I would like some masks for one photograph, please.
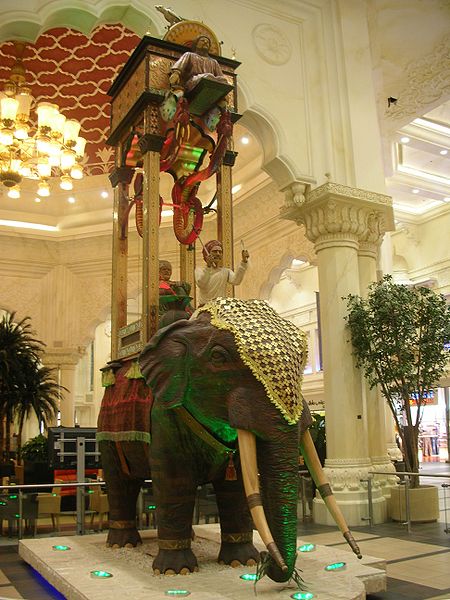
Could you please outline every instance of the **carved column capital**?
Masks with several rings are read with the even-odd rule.
[[[286,203],[281,212],[281,217],[305,226],[306,236],[316,244],[316,250],[325,245],[341,245],[347,242],[351,245],[359,246],[365,252],[376,252],[377,247],[386,231],[394,229],[392,202],[390,196],[329,182],[310,191],[306,190],[302,200],[298,190],[296,202],[293,187],[286,194]]]
[[[84,353],[83,347],[67,347],[65,348],[60,348],[46,349],[43,359],[45,365],[51,368],[63,367],[67,369],[75,368]]]

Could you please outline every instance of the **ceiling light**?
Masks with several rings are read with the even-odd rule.
[[[76,200],[75,198],[71,196],[72,197],[68,197],[67,201],[71,204],[73,204],[77,201]]]
[[[400,142],[403,144],[408,144],[410,142],[410,138],[406,136],[404,136],[400,138]]]
[[[417,194],[421,191],[419,189],[415,188],[413,190],[412,188],[412,192],[413,194]]]
[[[398,171],[410,175],[416,176],[422,179],[445,185],[450,185],[450,179],[442,176],[436,175],[417,169],[400,164],[397,168]]]
[[[445,197],[444,196],[443,201],[447,203],[448,202],[450,202],[450,197]]]
[[[249,144],[250,140],[248,136],[242,136],[240,140],[243,145],[245,145]]]
[[[37,230],[48,231],[58,231],[58,227],[41,224],[26,222],[7,220],[0,219],[0,225],[19,228],[33,229]]]
[[[30,107],[35,102],[26,83],[26,75],[23,63],[23,56],[26,44],[17,40],[14,44],[15,52],[15,63],[11,70],[9,78],[0,94],[0,183],[9,188],[20,186],[22,178],[38,179],[38,194],[49,196],[50,190],[46,180],[54,175],[61,175],[63,170],[70,170],[75,164],[79,165],[83,159],[85,140],[79,137],[80,124],[75,119],[68,119],[60,113],[57,105],[50,102],[38,102],[36,107],[37,119],[37,128],[30,136]]]
[[[40,199],[37,195],[34,200],[36,203],[40,203],[41,201],[41,197]]]
[[[73,188],[73,183],[71,177],[67,175],[63,175],[60,179],[60,188],[66,191],[71,191]]]
[[[236,194],[238,192],[242,189],[242,185],[240,184],[236,184],[236,185],[232,187],[232,194]]]
[[[106,199],[107,197],[108,199],[109,195],[107,191],[102,191],[101,193],[101,197]]]
[[[19,186],[14,186],[9,189],[8,194],[7,194],[9,198],[11,198],[15,199],[20,198],[20,190]]]
[[[49,184],[45,181],[41,180],[38,184],[37,194],[40,196],[47,197],[50,195],[50,189]]]
[[[421,126],[428,129],[442,133],[446,135],[450,135],[450,127],[436,123],[427,119],[419,118],[413,120],[414,124]]]
[[[448,150],[446,149],[444,149],[440,151],[440,155],[443,155],[444,156],[448,154]]]

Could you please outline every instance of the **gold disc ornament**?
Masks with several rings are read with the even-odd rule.
[[[213,31],[207,26],[200,22],[187,20],[183,20],[176,23],[169,28],[163,39],[183,46],[191,47],[194,40],[200,36],[204,36],[208,37],[211,43],[210,54],[221,56],[221,48],[217,37]]]

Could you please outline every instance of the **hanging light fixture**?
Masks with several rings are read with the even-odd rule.
[[[83,178],[82,164],[86,140],[79,136],[80,123],[74,119],[68,119],[60,113],[57,105],[49,102],[39,102],[36,107],[37,119],[37,129],[32,134],[29,121],[30,110],[34,100],[26,83],[25,71],[22,60],[25,47],[24,43],[14,41],[16,61],[11,70],[9,79],[0,95],[0,183],[9,188],[8,196],[12,198],[20,198],[20,184],[24,178],[35,179],[37,183],[37,195],[50,196],[49,177],[60,175],[60,187],[65,190],[71,190],[73,186],[72,180]]]

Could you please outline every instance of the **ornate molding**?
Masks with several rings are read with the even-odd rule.
[[[273,25],[265,23],[261,23],[256,26],[252,32],[253,43],[257,53],[264,61],[272,65],[279,66],[286,64],[292,56],[292,48],[290,43],[283,31]]]
[[[368,479],[371,465],[367,458],[361,459],[353,458],[355,459],[326,459],[324,471],[331,485],[334,492],[345,492],[347,491],[356,492],[364,490],[365,483],[362,482]]]
[[[44,364],[49,367],[54,368],[63,366],[64,368],[71,367],[75,368],[84,353],[84,349],[80,347],[75,348],[71,347],[49,349],[47,346],[43,359]]]
[[[392,208],[392,199],[390,196],[383,194],[332,182],[328,182],[308,192],[306,196],[306,200],[308,204],[320,199],[324,196],[335,196],[347,199],[348,200],[361,200],[390,207]]]
[[[428,55],[408,64],[405,69],[405,86],[398,93],[398,101],[386,109],[384,115],[391,129],[398,127],[392,121],[408,120],[426,112],[429,106],[446,97],[450,88],[449,50],[450,44],[450,38],[446,37]]]
[[[385,231],[393,228],[393,218],[392,201],[389,196],[339,184],[328,182],[313,190],[303,193],[305,186],[298,183],[294,184],[285,193],[285,204],[281,211],[281,217],[305,226],[307,238],[316,243],[331,245],[350,245],[356,248],[358,243],[362,243],[362,252],[374,251],[373,245],[380,244]]]
[[[285,207],[290,208],[298,206],[302,206],[306,200],[305,194],[310,190],[310,185],[305,183],[296,181],[292,183],[284,190],[285,196]]]

